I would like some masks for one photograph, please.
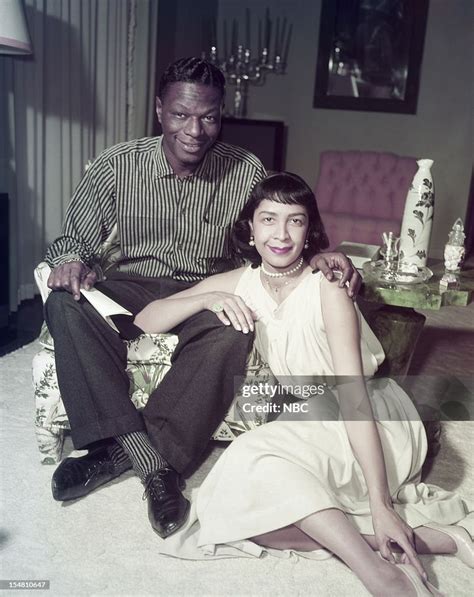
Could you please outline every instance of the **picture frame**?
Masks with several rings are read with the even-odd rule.
[[[317,64],[313,108],[322,108],[416,114],[423,51],[429,4],[429,0],[322,0]]]

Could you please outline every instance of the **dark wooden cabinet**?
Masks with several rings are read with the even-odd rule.
[[[220,137],[221,141],[242,147],[254,153],[262,162],[267,170],[274,170],[279,171],[284,169],[285,165],[285,127],[283,121],[263,120],[224,117],[222,121],[222,127]]]

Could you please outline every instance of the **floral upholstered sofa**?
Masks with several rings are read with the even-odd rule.
[[[36,435],[42,463],[53,464],[61,460],[64,432],[70,428],[66,413],[61,398],[56,376],[53,341],[44,323],[39,340],[42,349],[33,358],[33,380],[36,410]],[[171,366],[171,357],[178,341],[177,336],[169,333],[163,334],[143,334],[136,339],[127,342],[127,373],[130,379],[130,398],[138,410],[144,407],[151,393],[159,384]],[[267,399],[265,395],[249,392],[250,398],[243,398],[241,389],[238,389],[230,410],[213,435],[213,439],[226,441],[230,441],[242,433],[266,422],[266,415],[260,412],[264,409],[243,408],[243,403],[250,404],[263,405]],[[274,378],[267,364],[263,362],[255,348],[248,355],[245,377],[245,383],[254,384],[272,382]],[[116,260],[118,243],[115,231],[104,245],[100,259],[101,274],[109,269]],[[35,269],[35,279],[44,302],[50,291],[47,287],[47,280],[51,269],[46,263],[42,263]]]

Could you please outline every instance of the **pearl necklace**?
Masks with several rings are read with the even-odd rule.
[[[302,266],[304,261],[303,256],[301,256],[296,266],[289,270],[284,272],[268,272],[265,268],[263,262],[262,262],[260,266],[263,273],[267,276],[273,278],[279,278],[291,275],[292,274],[299,270]]]

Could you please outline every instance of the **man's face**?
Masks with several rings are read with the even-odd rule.
[[[193,83],[177,82],[168,85],[165,89],[163,99],[156,97],[156,112],[163,131],[163,147],[166,156],[175,173],[179,176],[189,175],[195,170],[217,138],[220,130],[222,105],[222,98],[219,90],[211,86]]]

